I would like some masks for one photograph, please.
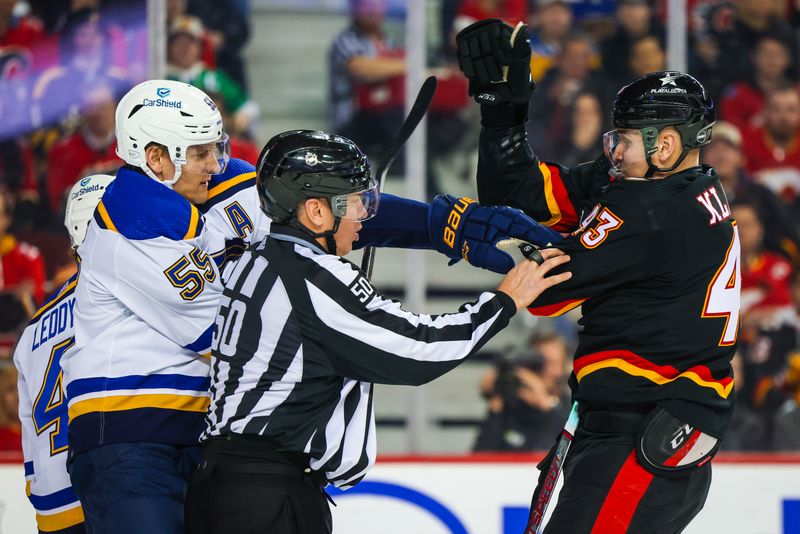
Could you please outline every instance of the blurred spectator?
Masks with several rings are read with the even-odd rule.
[[[188,14],[188,0],[166,0],[166,25],[167,32],[182,17]],[[215,69],[217,65],[216,60],[215,44],[211,36],[204,26],[203,31],[200,37],[202,52],[201,56],[203,62],[208,69]]]
[[[39,202],[38,183],[33,152],[23,137],[0,142],[0,188],[10,193],[14,199],[15,204],[19,209],[21,203],[31,203],[35,204]],[[21,221],[15,221],[17,224]]]
[[[652,35],[661,43],[665,43],[665,31],[663,25],[655,18],[649,2],[645,0],[618,0],[615,16],[617,26],[614,33],[601,42],[600,49],[602,60],[602,70],[615,87],[620,87],[631,82],[636,78],[631,69],[630,62],[633,43],[638,39],[647,35]]]
[[[237,158],[242,159],[254,165],[256,164],[260,151],[258,147],[253,142],[246,138],[234,133],[231,123],[231,116],[226,107],[224,100],[220,94],[209,92],[208,96],[212,99],[219,110],[222,117],[224,130],[229,133],[230,140],[231,156]]]
[[[369,155],[373,156],[380,153],[394,137],[402,121],[404,100],[402,92],[405,62],[403,49],[396,49],[384,30],[385,4],[384,0],[350,0],[351,25],[335,38],[329,51],[329,73],[331,126],[334,132],[350,138]]]
[[[538,82],[542,79],[546,71],[552,67],[561,50],[563,42],[566,38],[573,22],[573,14],[571,5],[564,0],[537,0],[529,17],[529,23],[531,30],[530,42],[532,51],[531,62],[531,71],[533,79]]]
[[[61,65],[52,67],[44,71],[36,82],[32,94],[32,106],[33,126],[38,127],[51,125],[63,120],[66,116],[79,114],[80,101],[77,97],[96,85],[101,84],[108,86],[116,97],[130,85],[126,72],[122,65],[127,63],[124,38],[120,29],[106,22],[99,11],[86,8],[71,15],[67,28],[61,38]]]
[[[574,34],[566,39],[555,66],[548,71],[532,96],[531,115],[534,119],[528,122],[529,134],[539,155],[547,159],[554,159],[554,149],[551,145],[567,135],[571,119],[570,114],[575,98],[583,92],[591,92],[598,98],[604,108],[611,106],[611,91],[607,81],[601,74],[591,70],[592,42],[586,35]]]
[[[567,347],[562,337],[550,334],[532,340],[530,348],[509,358],[498,361],[494,369],[488,371],[481,380],[481,391],[488,403],[489,414],[483,423],[473,451],[518,451],[547,450],[552,444],[553,437],[560,431],[569,409],[565,386]]]
[[[717,64],[718,73],[727,83],[749,79],[754,69],[754,52],[760,39],[768,35],[783,42],[791,55],[791,77],[797,77],[798,55],[798,46],[797,37],[789,24],[782,19],[783,14],[777,2],[764,0],[735,0],[735,17],[728,31],[724,31],[716,36],[716,55],[714,59]]]
[[[702,151],[702,162],[714,168],[719,178],[729,203],[746,202],[755,206],[761,217],[764,227],[764,246],[771,251],[783,254],[795,268],[800,268],[800,238],[789,217],[786,207],[771,190],[756,182],[744,169],[745,156],[742,150],[742,137],[740,131],[733,125],[724,121],[719,121],[714,125],[711,142]]]
[[[661,42],[655,35],[645,35],[634,40],[631,45],[631,49],[629,59],[629,66],[633,76],[630,81],[643,77],[647,74],[660,71],[666,70],[666,54]]]
[[[783,388],[788,398],[786,402],[779,410],[775,417],[774,448],[779,451],[795,451],[800,450],[800,352],[793,352],[788,359],[788,363],[783,383]]]
[[[22,448],[21,427],[18,412],[19,397],[17,387],[18,374],[15,367],[12,366],[0,368],[0,451],[5,452],[15,452],[22,453]]]
[[[554,159],[566,166],[571,167],[583,162],[594,160],[603,153],[602,136],[608,126],[604,114],[604,108],[599,101],[596,95],[590,92],[583,92],[576,97],[571,108],[571,118],[567,137],[556,144],[557,148]]]
[[[201,37],[204,30],[201,22],[196,16],[182,16],[175,21],[170,31],[167,56],[167,78],[191,84],[206,92],[220,93],[227,109],[232,115],[232,132],[239,134],[250,131],[255,125],[260,113],[257,104],[249,98],[242,87],[222,71],[207,69],[202,60]]]
[[[757,209],[750,203],[737,203],[732,206],[732,213],[737,222],[737,226],[740,238],[742,259],[741,274],[742,281],[741,292],[741,308],[744,324],[760,325],[772,322],[773,314],[783,308],[788,308],[791,302],[789,290],[789,282],[792,271],[791,266],[783,257],[764,248],[764,227]]]
[[[12,197],[6,192],[0,191],[0,293],[12,293],[23,306],[29,317],[43,300],[45,295],[45,267],[39,250],[23,242],[19,242],[9,231],[14,215],[14,206]]]
[[[791,411],[796,402],[798,390],[798,371],[800,364],[800,355],[796,352],[800,346],[800,273],[794,272],[790,283],[792,306],[775,313],[769,323],[754,326],[750,320],[745,320],[740,336],[739,351],[743,357],[743,386],[737,385],[737,403],[758,414],[763,422],[763,448],[795,448],[797,430],[792,431],[785,426],[798,415],[785,415],[787,409]]]
[[[764,124],[760,127],[743,132],[745,153],[747,157],[746,168],[763,184],[772,190],[787,203],[793,203],[800,191],[800,93],[795,85],[788,85],[775,90],[767,96],[764,108]]]
[[[207,35],[212,44],[216,59],[216,69],[223,71],[246,91],[248,86],[242,54],[242,50],[250,36],[250,27],[248,21],[248,14],[245,9],[246,2],[242,2],[238,0],[216,0],[212,2],[205,0],[188,0],[188,11],[201,19],[207,31]]]
[[[41,22],[36,18],[29,15],[20,14],[18,9],[15,9],[19,3],[17,0],[2,0],[0,3],[0,47],[4,48],[9,47],[15,47],[27,50],[29,52],[37,42],[44,38],[45,34],[44,28]]]
[[[731,425],[721,444],[721,450],[738,451],[764,450],[769,448],[768,434],[768,421],[763,415],[752,409],[750,405],[742,399],[735,404]],[[731,363],[734,379],[734,389],[738,400],[743,393],[746,382],[741,355],[737,352],[733,357]]]
[[[455,23],[456,33],[470,24],[479,20],[491,18],[497,18],[502,19],[512,26],[515,26],[518,22],[527,20],[527,0],[462,0],[459,5]]]
[[[116,101],[107,86],[99,85],[82,94],[81,101],[83,107],[82,124],[75,133],[57,143],[50,151],[48,159],[47,191],[51,210],[56,214],[63,213],[64,195],[79,178],[90,174],[105,173],[113,175],[122,162],[116,155],[116,143],[114,135]]]
[[[30,127],[29,98],[30,93],[29,78],[36,69],[51,65],[56,54],[50,54],[49,64],[41,53],[34,54],[34,47],[41,45],[45,37],[42,25],[37,19],[21,13],[21,3],[14,0],[1,0],[0,5],[0,100],[1,104],[0,109],[0,139],[10,139],[18,137]]]
[[[788,72],[790,65],[790,52],[784,42],[771,36],[767,36],[760,38],[753,53],[753,63],[754,69],[747,79],[733,84],[728,87],[720,103],[721,118],[731,123],[740,129],[756,128],[764,123],[763,107],[766,94],[787,85],[789,81]]]

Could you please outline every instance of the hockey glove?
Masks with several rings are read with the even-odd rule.
[[[504,274],[514,267],[514,261],[511,255],[496,247],[499,241],[514,238],[542,247],[551,245],[563,239],[561,234],[538,223],[517,209],[504,206],[486,207],[466,197],[458,198],[450,195],[440,196],[434,198],[429,208],[428,223],[429,236],[434,249],[452,259],[450,266],[463,258],[475,266]]]
[[[456,41],[459,66],[469,80],[469,95],[474,97],[478,103],[490,106],[509,104],[527,104],[535,86],[531,77],[530,66],[531,54],[528,27],[520,22],[515,29],[498,19],[486,19],[474,23],[457,34]]]

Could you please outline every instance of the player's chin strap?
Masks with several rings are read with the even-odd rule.
[[[332,229],[321,232],[313,232],[302,224],[301,225],[295,216],[288,224],[298,229],[315,239],[321,237],[325,238],[327,253],[335,255],[337,249],[334,234],[338,231],[342,217],[335,217],[333,227]]]
[[[672,166],[665,168],[658,167],[653,164],[651,159],[657,148],[656,141],[660,129],[656,127],[646,127],[640,129],[642,136],[646,158],[648,165],[648,169],[643,178],[648,180],[652,179],[656,172],[664,173],[671,172],[683,162],[691,149],[685,145],[682,146],[682,151],[679,157]]]
[[[180,178],[182,170],[182,165],[173,161],[175,169],[175,173],[173,179],[169,180],[165,180],[158,178],[146,162],[144,164],[141,168],[149,177],[171,189],[172,189],[174,185]]]

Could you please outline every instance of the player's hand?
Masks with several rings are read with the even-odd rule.
[[[501,273],[506,273],[514,267],[514,260],[508,252],[497,248],[498,243],[509,238],[514,238],[542,247],[554,245],[562,239],[562,235],[538,223],[519,210],[504,206],[483,206],[470,199],[447,196],[438,196],[432,201],[429,209],[428,226],[429,237],[434,249],[452,259],[451,264],[463,259],[475,266]]]
[[[497,289],[511,297],[514,301],[518,311],[529,306],[541,293],[550,287],[570,279],[573,274],[566,272],[546,276],[551,270],[568,262],[571,258],[558,249],[545,249],[540,252],[545,261],[540,265],[532,261],[522,261],[514,267],[500,284]]]
[[[531,53],[528,27],[520,22],[514,29],[499,19],[486,19],[474,23],[457,34],[456,43],[459,66],[469,80],[469,93],[478,103],[493,106],[511,103],[518,104],[526,104],[535,86],[531,77],[530,67]]]

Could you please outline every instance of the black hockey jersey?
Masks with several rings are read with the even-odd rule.
[[[734,399],[731,359],[735,351],[739,320],[740,256],[738,235],[722,188],[712,169],[696,167],[660,180],[610,180],[600,161],[570,169],[537,160],[526,146],[519,149],[529,160],[517,153],[517,164],[510,165],[492,156],[485,143],[498,141],[484,131],[482,137],[482,160],[478,173],[480,202],[513,205],[562,231],[572,230],[558,246],[572,257],[565,267],[574,274],[571,279],[544,292],[529,311],[537,315],[559,315],[582,304],[581,330],[570,381],[575,398],[585,405],[659,404],[676,416],[720,438],[728,426]],[[570,218],[579,222],[577,228],[568,228]]]

